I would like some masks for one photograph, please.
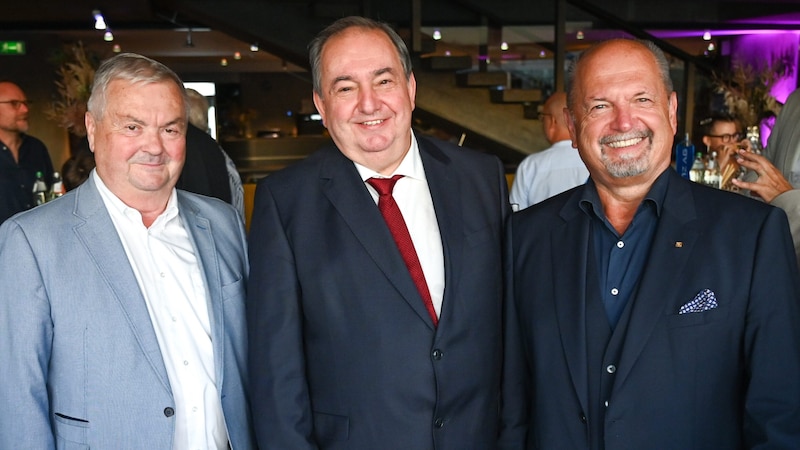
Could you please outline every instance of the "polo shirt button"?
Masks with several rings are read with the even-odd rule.
[[[171,407],[166,407],[163,412],[166,417],[170,417],[174,415],[174,409]]]
[[[440,429],[443,428],[444,424],[444,420],[441,418],[436,418],[434,422],[435,427]]]
[[[443,353],[440,349],[434,349],[432,352],[432,358],[437,361],[442,359]]]
[[[580,416],[580,421],[585,424],[587,421],[586,415],[582,414]]]
[[[612,374],[616,372],[616,366],[612,364],[607,366],[606,371],[610,374]]]

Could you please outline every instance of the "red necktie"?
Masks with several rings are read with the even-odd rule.
[[[391,178],[370,178],[366,181],[379,193],[378,208],[383,216],[396,243],[414,282],[432,319],[434,326],[438,326],[438,320],[420,262],[401,212],[392,195],[393,187],[403,175],[396,175]]]

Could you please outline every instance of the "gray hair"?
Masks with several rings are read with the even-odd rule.
[[[357,16],[350,16],[339,19],[321,31],[309,44],[309,60],[311,68],[313,81],[313,89],[318,95],[323,96],[321,74],[321,57],[323,48],[329,39],[351,28],[360,28],[368,30],[376,30],[381,31],[389,37],[396,49],[404,71],[407,80],[409,80],[412,73],[412,63],[409,51],[404,41],[388,24],[363,17]]]
[[[141,55],[133,53],[121,53],[104,61],[97,70],[95,76],[87,106],[88,111],[98,120],[103,117],[107,103],[107,92],[109,84],[115,80],[123,80],[133,83],[140,83],[145,84],[165,82],[174,82],[181,94],[184,107],[184,119],[188,121],[188,98],[182,80],[170,69],[161,63]]]
[[[661,49],[651,41],[647,40],[614,39],[617,40],[627,40],[641,44],[651,53],[655,60],[657,66],[665,89],[668,94],[672,93],[674,89],[669,70],[669,62]],[[573,105],[574,99],[573,94],[574,81],[576,74],[577,67],[587,55],[593,53],[593,51],[599,44],[581,53],[568,67],[565,74],[565,83],[568,100],[568,106]]]
[[[208,115],[209,103],[205,96],[204,96],[199,92],[194,89],[188,88],[190,89],[186,89],[189,102],[189,115],[188,117],[189,123],[202,130],[207,131],[208,127]]]

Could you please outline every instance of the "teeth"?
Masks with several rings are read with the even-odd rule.
[[[608,143],[608,146],[614,148],[620,148],[634,145],[640,142],[643,138],[633,138],[631,139],[630,139],[619,141],[612,142]]]
[[[368,126],[375,125],[379,124],[383,122],[383,120],[372,120],[374,121],[369,121],[363,122],[363,124]]]

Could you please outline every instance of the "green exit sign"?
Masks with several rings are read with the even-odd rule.
[[[5,55],[25,55],[25,43],[22,41],[0,41],[0,54]]]

